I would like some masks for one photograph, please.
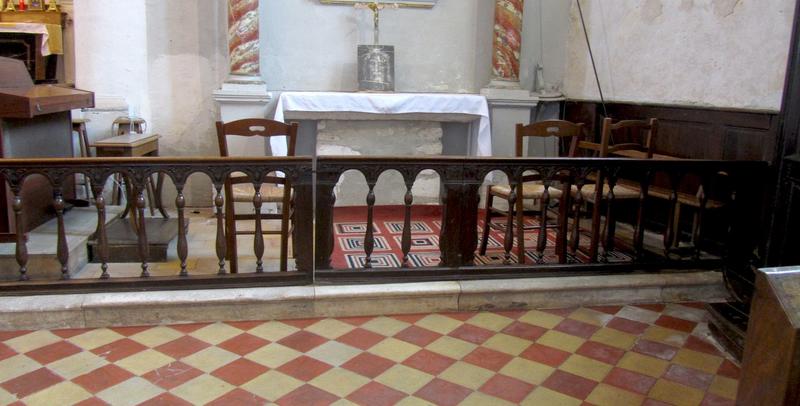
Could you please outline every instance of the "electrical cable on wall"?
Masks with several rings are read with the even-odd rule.
[[[581,7],[580,0],[576,0],[586,43],[588,48],[590,58],[596,81],[597,86],[599,93],[603,110],[605,117],[609,117],[600,82],[593,54],[588,35],[584,18]]]

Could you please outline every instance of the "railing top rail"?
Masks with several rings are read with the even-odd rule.
[[[0,167],[11,167],[54,166],[63,167],[112,164],[119,165],[140,166],[166,164],[185,165],[195,165],[200,164],[212,166],[259,164],[299,164],[310,163],[313,158],[309,156],[275,157],[213,157],[194,156],[190,157],[102,157],[80,158],[46,158],[0,159]]]

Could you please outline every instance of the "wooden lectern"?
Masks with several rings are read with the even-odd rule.
[[[0,158],[28,158],[73,157],[72,127],[70,110],[81,108],[94,107],[94,93],[52,85],[34,85],[25,66],[21,61],[9,58],[0,58]],[[43,223],[55,215],[52,209],[53,191],[47,180],[39,176],[34,176],[27,179],[21,192],[23,200],[24,228],[26,232]],[[0,188],[0,241],[12,241],[15,237],[15,222],[11,203],[13,196],[7,185]],[[65,186],[65,198],[71,197],[75,186],[71,184]],[[0,179],[4,186],[6,180]]]

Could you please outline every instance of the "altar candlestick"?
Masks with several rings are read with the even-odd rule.
[[[19,11],[25,11],[26,9],[26,7],[25,0],[19,0],[19,5],[18,3]]]

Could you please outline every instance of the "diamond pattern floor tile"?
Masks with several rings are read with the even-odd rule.
[[[195,404],[362,405],[616,405],[734,405],[740,369],[707,335],[707,315],[698,304],[655,304],[567,309],[502,311],[220,323],[125,328],[0,332],[0,403],[100,405],[104,404],[183,405]]]

